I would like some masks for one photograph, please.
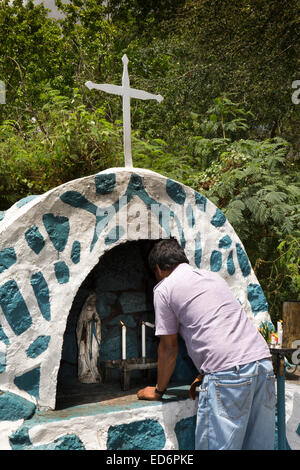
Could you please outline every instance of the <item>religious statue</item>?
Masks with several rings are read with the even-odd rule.
[[[76,330],[78,349],[78,378],[81,383],[96,383],[102,381],[97,365],[101,338],[101,321],[96,309],[96,305],[97,297],[95,293],[89,295],[84,304],[79,317]]]

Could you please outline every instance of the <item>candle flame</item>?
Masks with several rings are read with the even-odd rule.
[[[125,326],[124,322],[120,320],[120,323],[123,325],[121,326]]]

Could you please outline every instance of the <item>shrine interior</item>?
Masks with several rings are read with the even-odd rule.
[[[130,375],[130,386],[128,390],[122,390],[122,372],[118,369],[110,369],[108,374],[104,365],[110,361],[119,361],[122,357],[122,321],[126,327],[126,359],[131,360],[142,358],[142,321],[154,326],[153,289],[156,282],[154,275],[148,267],[148,255],[155,241],[147,240],[140,240],[121,244],[105,253],[80,287],[75,297],[69,314],[65,331],[62,354],[57,383],[56,410],[82,404],[108,400],[116,397],[123,398],[136,393],[139,388],[148,385],[155,385],[157,372],[156,368],[145,370],[131,370]],[[98,344],[97,365],[101,380],[94,383],[82,383],[78,377],[78,356],[79,352],[78,343],[78,321],[86,300],[92,293],[96,294],[96,310],[100,319],[101,337],[91,339]],[[179,337],[179,352],[176,367],[171,382],[175,384],[183,383],[183,376],[190,384],[196,376],[197,372],[187,354],[184,343]],[[146,326],[146,357],[148,361],[157,361],[157,349],[159,340],[155,335],[155,330],[150,326]]]

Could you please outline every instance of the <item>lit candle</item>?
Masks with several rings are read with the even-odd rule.
[[[122,325],[122,360],[126,360],[126,328],[125,324],[121,321],[120,321]]]
[[[144,322],[142,322],[142,357],[145,358],[146,356],[146,326]]]

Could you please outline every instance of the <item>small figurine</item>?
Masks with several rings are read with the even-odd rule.
[[[81,383],[94,383],[101,382],[102,379],[97,366],[101,337],[101,321],[96,309],[96,305],[97,297],[93,292],[87,299],[84,304],[78,320],[76,331],[78,348],[78,378]]]

